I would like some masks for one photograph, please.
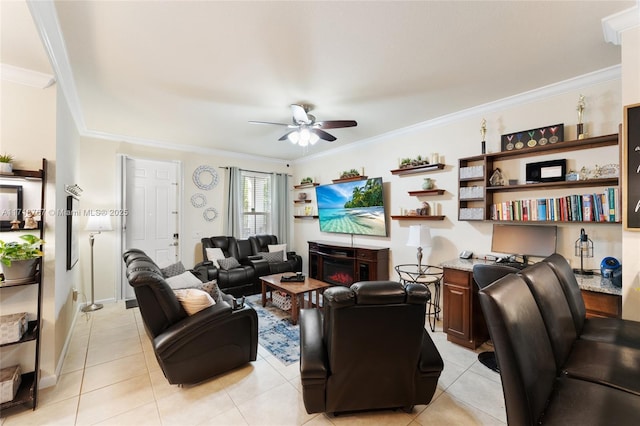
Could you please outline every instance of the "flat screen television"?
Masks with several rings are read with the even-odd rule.
[[[556,252],[557,238],[557,226],[522,225],[493,224],[493,230],[491,251],[495,253],[499,253],[517,256],[521,256],[523,260],[522,264],[526,265],[529,256],[536,257],[546,257]]]
[[[343,182],[332,184],[316,186],[316,196],[320,228],[321,232],[376,236],[387,236],[386,213],[384,203],[382,177],[357,181]]]

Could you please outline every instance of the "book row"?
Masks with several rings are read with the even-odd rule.
[[[491,220],[514,221],[568,221],[591,222],[620,222],[621,205],[618,187],[605,188],[602,193],[575,194],[557,198],[543,198],[514,200],[496,203],[491,206]]]

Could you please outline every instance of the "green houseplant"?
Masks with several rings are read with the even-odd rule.
[[[7,153],[3,154],[0,154],[0,173],[9,174],[11,174],[13,169],[12,168],[12,162],[14,158],[11,154],[5,154]]]
[[[35,275],[37,268],[38,259],[42,256],[42,252],[39,246],[45,242],[34,235],[29,234],[18,237],[25,242],[7,242],[0,240],[0,264],[5,281],[9,281],[26,279]]]

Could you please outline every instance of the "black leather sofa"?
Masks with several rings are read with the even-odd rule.
[[[301,341],[300,369],[305,407],[308,413],[327,412],[331,413],[378,409],[403,408],[408,409],[417,404],[428,404],[431,400],[443,367],[443,360],[425,328],[426,304],[430,297],[429,291],[424,285],[408,284],[405,289],[400,283],[390,281],[367,281],[353,284],[350,288],[339,286],[325,290],[323,311],[316,309],[305,309],[301,311],[300,331]]]
[[[208,280],[216,279],[221,290],[236,297],[258,293],[261,289],[260,277],[277,273],[302,271],[302,258],[293,251],[287,252],[288,260],[283,262],[269,262],[261,256],[261,252],[268,252],[268,244],[277,244],[277,237],[272,235],[258,235],[245,240],[240,240],[230,236],[220,236],[201,238],[203,257],[204,261],[197,264],[194,268],[197,273]],[[206,248],[220,248],[224,254],[226,258],[233,257],[239,262],[240,266],[227,270],[215,267],[213,263],[207,259]]]
[[[247,305],[239,309],[232,310],[232,296],[222,294],[222,299],[214,305],[189,316],[178,301],[173,290],[166,283],[158,266],[141,250],[131,249],[123,254],[123,259],[126,265],[126,273],[129,283],[134,289],[141,315],[160,367],[170,384],[194,384],[249,362],[256,360],[257,354],[258,332],[257,315],[253,308]]]
[[[569,299],[565,295],[564,286],[573,286],[573,294],[580,294],[575,278],[563,284],[550,264],[566,262],[559,254],[499,280],[479,291],[480,301],[494,346],[501,375],[508,421],[510,425],[552,424],[617,425],[636,424],[640,414],[640,351],[633,347],[633,336],[628,334],[626,344],[616,344],[613,336],[604,341],[585,339],[576,329]],[[626,323],[628,328],[633,329],[640,323],[613,319],[613,322]]]

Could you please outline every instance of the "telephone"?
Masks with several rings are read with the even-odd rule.
[[[473,254],[473,252],[468,250],[464,250],[460,253],[459,257],[462,259],[468,259],[472,258]]]

